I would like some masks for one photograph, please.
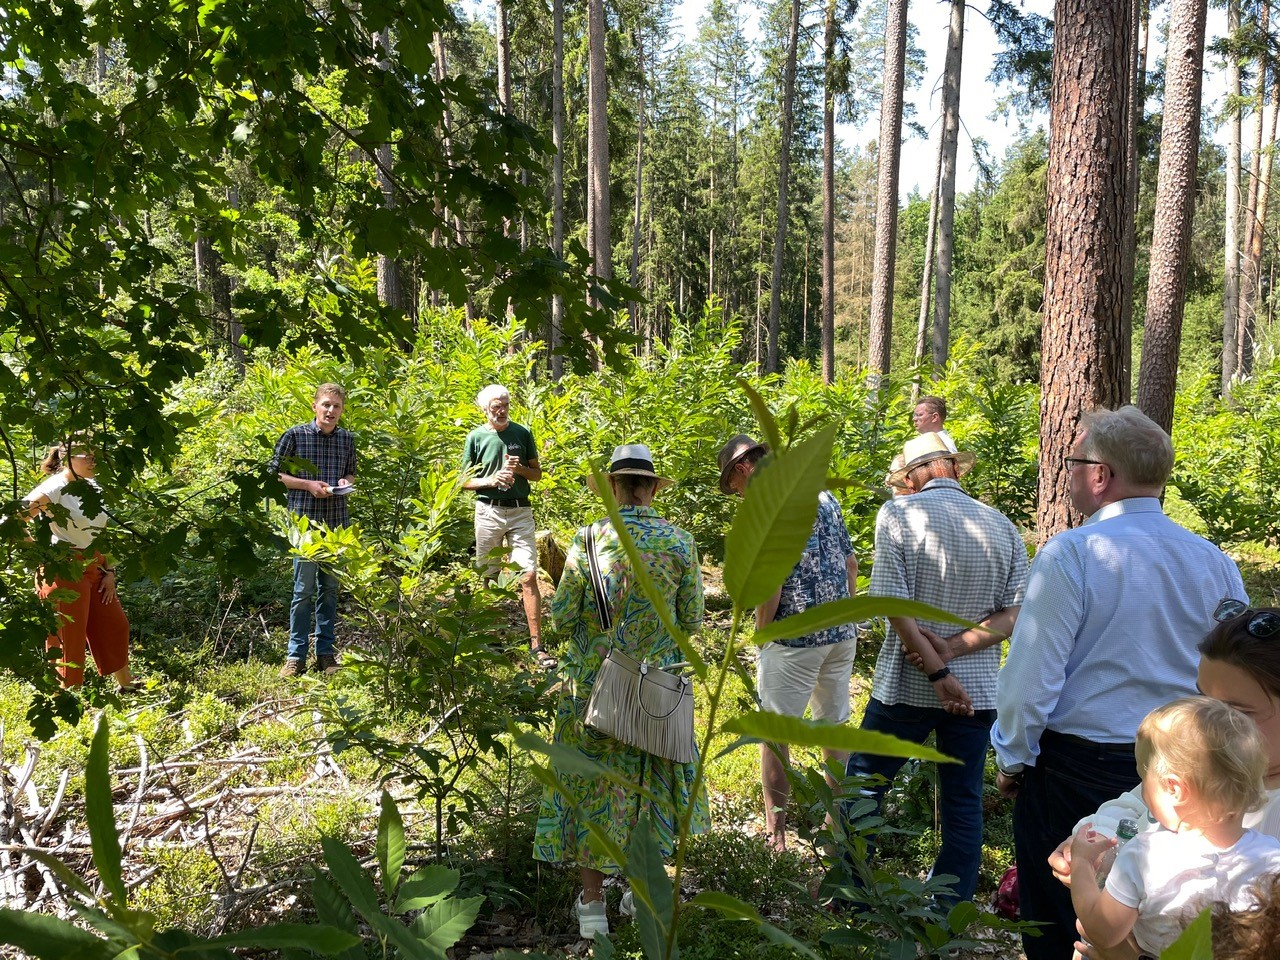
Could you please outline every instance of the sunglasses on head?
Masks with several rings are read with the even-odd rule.
[[[1245,627],[1247,634],[1257,639],[1268,639],[1280,635],[1280,614],[1267,610],[1253,612]],[[1213,615],[1216,622],[1225,622],[1250,612],[1249,604],[1240,600],[1228,598],[1221,601]]]

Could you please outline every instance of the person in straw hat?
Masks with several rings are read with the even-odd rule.
[[[932,874],[958,877],[949,900],[971,900],[976,887],[982,843],[982,799],[985,758],[995,714],[996,677],[1000,658],[999,642],[1009,635],[1024,593],[1028,567],[1026,550],[1014,525],[1001,513],[966,494],[958,482],[974,465],[974,455],[949,449],[943,438],[932,432],[910,438],[903,447],[901,465],[890,474],[889,484],[901,483],[910,494],[884,503],[877,517],[870,594],[924,602],[989,628],[962,631],[940,622],[893,616],[877,660],[872,693],[861,725],[864,730],[887,733],[919,744],[936,732],[938,749],[962,762],[938,765],[942,843]],[[884,778],[864,792],[879,804],[904,759],[854,753],[847,764],[848,776]]]
[[[850,717],[850,679],[856,650],[857,624],[847,623],[798,638],[771,642],[759,647],[757,669],[757,690],[763,709],[790,716],[802,716],[809,705],[815,719],[842,724]],[[773,597],[756,608],[756,629],[818,605],[854,595],[858,565],[840,507],[830,492],[821,491],[813,530],[801,559]],[[776,850],[786,849],[786,806],[790,795],[786,769],[790,759],[787,744],[761,744],[761,769],[767,840]],[[741,496],[768,449],[744,434],[727,441],[719,454],[720,490]],[[826,757],[842,765],[848,758],[844,751],[824,750]]]
[[[533,848],[534,860],[575,864],[580,868],[583,890],[574,907],[583,939],[609,931],[602,888],[604,877],[621,873],[621,865],[592,838],[587,825],[594,824],[623,849],[642,812],[649,812],[662,855],[672,855],[680,819],[692,808],[691,831],[698,834],[710,828],[710,818],[705,789],[694,792],[697,762],[679,763],[652,755],[585,727],[582,718],[598,672],[613,643],[637,659],[666,669],[684,659],[677,642],[663,625],[653,604],[637,589],[630,563],[609,517],[592,524],[597,557],[615,627],[604,631],[591,584],[585,527],[577,531],[567,555],[564,573],[551,604],[550,615],[558,632],[569,636],[560,668],[565,682],[555,721],[553,741],[610,768],[637,788],[631,791],[603,778],[590,778],[569,770],[556,769],[561,789],[543,791]],[[656,473],[650,449],[641,443],[615,447],[608,471],[610,486],[627,530],[644,560],[648,573],[683,631],[699,630],[705,609],[699,559],[693,536],[660,517],[652,505],[655,495],[672,482]],[[622,900],[621,913],[635,913],[629,890]],[[653,798],[640,794],[641,784]],[[593,477],[588,485],[598,493]]]

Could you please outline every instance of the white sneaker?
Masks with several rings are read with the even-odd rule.
[[[574,912],[578,920],[580,937],[586,940],[592,940],[597,933],[607,935],[609,931],[605,905],[603,900],[584,903],[580,894],[575,904]]]
[[[623,894],[619,907],[619,915],[635,918],[636,912],[632,890],[629,888]]]

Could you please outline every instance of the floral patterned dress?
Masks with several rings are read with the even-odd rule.
[[[693,804],[692,833],[703,833],[710,827],[710,816],[705,790],[693,796],[696,763],[682,764],[657,757],[586,728],[581,721],[599,668],[610,649],[610,638],[602,629],[591,584],[584,529],[577,531],[567,557],[564,573],[551,605],[551,616],[558,630],[571,634],[561,666],[565,687],[558,708],[553,739],[610,768],[656,796],[656,804],[618,783],[556,770],[564,790],[544,789],[533,847],[534,860],[564,862],[610,874],[620,873],[621,866],[591,843],[588,822],[600,827],[624,850],[632,827],[647,809],[656,829],[656,838],[664,857],[672,854],[680,820]],[[699,561],[692,535],[659,517],[651,507],[623,506],[621,510],[626,527],[680,626],[688,632],[699,628],[703,617],[704,601]],[[615,622],[614,639],[625,652],[663,667],[684,660],[678,645],[662,625],[652,605],[636,587],[628,561],[609,519],[594,523],[597,555]]]

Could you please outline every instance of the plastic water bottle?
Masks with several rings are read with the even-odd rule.
[[[1136,836],[1138,829],[1136,821],[1125,817],[1118,822],[1116,836],[1117,844],[1104,852],[1096,871],[1097,881],[1099,888],[1103,888],[1107,877],[1111,870],[1121,847]]]

